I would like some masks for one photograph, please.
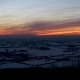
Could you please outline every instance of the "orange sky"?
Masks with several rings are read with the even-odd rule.
[[[38,29],[38,28],[35,28],[38,27],[38,26],[35,27],[33,24],[30,26],[30,25],[26,25],[26,28],[25,25],[22,25],[22,26],[18,27],[20,25],[16,26],[14,28],[10,27],[6,29],[0,29],[0,35],[11,35],[12,34],[12,35],[24,35],[24,34],[33,34],[33,35],[44,36],[44,35],[80,35],[80,26],[79,25],[75,26],[74,25],[73,26],[70,24],[71,26],[69,26],[67,27],[67,26],[63,26],[64,24],[60,24],[60,28],[59,25],[55,25],[56,26],[56,28],[55,27],[52,27],[53,25],[49,24],[46,25],[46,24],[43,24],[41,23],[41,25],[39,25],[39,27],[42,27]],[[40,23],[39,23],[40,24]],[[61,26],[62,25],[62,26]]]
[[[46,30],[42,31],[36,31],[38,32],[35,31],[37,35],[40,35],[38,36],[43,35],[80,35],[80,28],[78,27],[79,28],[74,27],[76,28],[72,27],[74,28],[69,28],[56,30],[50,30],[44,31]]]

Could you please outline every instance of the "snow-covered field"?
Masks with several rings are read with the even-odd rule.
[[[48,50],[46,50],[42,49],[44,50],[39,49],[39,48],[41,45],[37,43],[37,44],[37,48],[35,48],[36,46],[33,45],[32,47],[30,43],[30,46],[26,46],[22,45],[24,46],[19,46],[20,44],[19,45],[15,44],[19,47],[13,47],[15,46],[11,47],[10,46],[6,47],[8,46],[2,46],[0,43],[0,69],[9,68],[25,68],[34,67],[38,66],[48,68],[52,65],[60,67],[66,66],[70,66],[74,63],[75,64],[77,64],[78,61],[80,61],[80,47],[77,42],[74,42],[74,45],[76,45],[75,47],[71,46],[72,47],[66,46],[69,44],[67,43],[68,44],[64,43],[65,44],[67,45],[65,45],[61,44],[63,45],[53,42],[54,43],[50,42],[48,43],[52,45],[52,46],[46,46],[47,47],[50,49]],[[46,45],[43,45],[43,43],[42,46],[44,46]],[[5,45],[7,45],[6,42]]]
[[[31,66],[23,64],[17,63],[8,63],[0,65],[0,69],[11,68],[27,68]]]

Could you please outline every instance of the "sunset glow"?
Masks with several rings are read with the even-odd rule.
[[[0,0],[0,35],[28,35],[28,34],[41,36],[48,35],[80,35],[80,0]]]

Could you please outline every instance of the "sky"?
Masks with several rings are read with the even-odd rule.
[[[0,0],[0,35],[36,35],[40,36],[49,35],[80,35],[80,0]]]

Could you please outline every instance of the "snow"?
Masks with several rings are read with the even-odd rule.
[[[27,68],[31,66],[29,65],[28,65],[17,63],[6,63],[8,64],[4,64],[0,65],[0,69],[11,68]]]
[[[26,54],[27,54],[27,52],[15,52],[15,54],[23,54],[21,53]]]
[[[61,67],[65,67],[63,66],[67,67],[65,66],[70,66],[74,63],[71,61],[62,61],[54,63],[54,66]]]
[[[16,48],[12,47],[12,48],[0,48],[0,52],[5,52],[6,50],[6,49],[10,50],[8,51],[11,52],[15,50],[17,51],[22,50],[27,50],[27,47],[22,47]]]
[[[40,65],[40,67],[46,68],[50,68],[50,64],[46,64],[44,65]]]
[[[3,58],[1,57],[0,57],[1,60]]]
[[[45,62],[45,60],[29,60],[31,61],[27,61],[21,62],[26,64],[35,65],[44,64]]]
[[[59,55],[64,54],[63,50],[65,49],[59,48],[52,47],[54,48],[50,50],[43,50],[33,49],[28,51],[29,54],[39,56],[54,56],[57,55],[55,56]],[[68,54],[72,52],[70,52],[65,52],[65,54]]]
[[[10,50],[8,51],[10,52],[14,51],[16,49],[16,50],[15,54],[19,54],[23,53],[26,54],[30,54],[28,55],[34,57],[36,56],[38,58],[42,56],[45,57],[46,56],[50,58],[51,59],[46,59],[44,58],[40,60],[36,60],[35,58],[33,60],[25,61],[24,61],[20,63],[15,63],[17,62],[13,63],[7,62],[9,63],[5,62],[7,63],[1,62],[0,69],[9,68],[24,68],[38,66],[48,68],[46,67],[50,67],[51,63],[52,64],[59,67],[67,66],[71,66],[74,61],[75,63],[76,64],[78,60],[77,56],[80,56],[80,49],[74,52],[65,52],[63,51],[69,47],[65,46],[64,47],[64,43],[63,46],[59,46],[61,45],[57,43],[51,43],[49,44],[54,44],[54,46],[50,46],[48,47],[52,50],[42,50],[34,49],[30,49],[26,47],[19,47],[17,48],[18,47],[6,48],[0,48],[0,52],[6,52],[6,49]],[[69,58],[69,60],[67,61],[61,61],[57,62],[57,59],[62,59],[63,58]],[[1,60],[3,57],[5,57],[6,60],[15,59],[11,57],[11,58],[5,56],[2,57],[0,57]],[[26,50],[29,52],[19,52],[19,50]],[[80,43],[73,42],[75,43],[71,43],[74,44],[78,45]],[[41,44],[37,45],[38,46]],[[2,46],[5,47],[7,46]],[[68,42],[67,44],[69,44]]]
[[[45,61],[45,59],[41,60],[33,60],[21,62],[23,63],[31,65],[39,65],[48,64],[56,61],[53,61],[55,60]]]

